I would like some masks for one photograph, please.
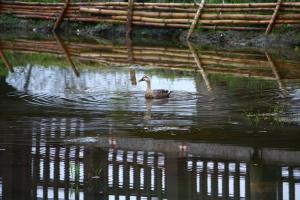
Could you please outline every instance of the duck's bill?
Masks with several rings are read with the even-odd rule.
[[[139,81],[140,82],[145,80],[143,79],[142,77]]]

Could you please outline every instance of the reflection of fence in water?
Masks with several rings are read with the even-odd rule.
[[[113,199],[132,199],[151,199],[151,197],[156,197],[159,199],[166,199],[166,181],[165,162],[165,158],[164,154],[160,153],[149,152],[139,151],[127,151],[121,150],[109,149],[108,156],[108,180],[109,196]]]
[[[168,160],[168,154],[155,152],[146,152],[142,150],[127,150],[111,148],[103,154],[99,154],[95,148],[89,149],[78,146],[57,146],[49,141],[57,139],[61,139],[70,136],[84,136],[83,130],[84,122],[77,119],[51,119],[49,122],[45,119],[35,125],[33,129],[32,154],[32,173],[33,193],[34,197],[39,198],[86,199],[89,192],[85,186],[91,175],[94,164],[101,160],[102,165],[100,167],[105,175],[99,180],[106,190],[102,192],[107,198],[118,199],[130,198],[141,199],[155,197],[159,199],[164,199],[168,198],[168,180],[171,176],[166,168],[170,164]],[[188,194],[192,194],[195,197],[204,199],[209,198],[221,198],[219,199],[241,198],[249,199],[252,193],[250,186],[250,182],[264,184],[264,182],[256,182],[257,171],[253,170],[251,164],[238,161],[233,161],[214,159],[207,159],[196,157],[190,155],[183,159],[184,163],[183,168],[179,167],[177,171],[187,177],[182,185],[189,185],[189,191],[184,191]],[[279,181],[276,190],[280,199],[297,199],[300,194],[300,167],[287,166],[289,167],[276,167],[281,173],[279,177],[271,181]],[[92,156],[94,151],[97,156]],[[180,182],[171,184],[177,185]]]
[[[134,46],[129,50],[126,45],[95,44],[66,42],[64,45],[71,56],[82,61],[89,61],[106,64],[122,64],[129,65],[133,64],[160,67],[165,67],[173,69],[190,70],[195,70],[197,69],[193,53],[188,49],[170,48],[151,46]],[[274,69],[270,67],[270,63],[265,54],[256,52],[221,51],[216,51],[202,50],[197,52],[200,62],[207,73],[218,73],[227,74],[244,77],[255,77],[274,80],[279,78],[274,76]],[[1,41],[2,47],[4,49],[23,52],[42,52],[60,55],[63,53],[61,48],[56,41],[36,41],[21,39],[10,41]],[[286,62],[281,60],[273,59],[280,69],[283,68],[287,70],[291,69],[295,71],[298,62]],[[128,50],[132,54],[130,62],[128,56]],[[284,79],[289,77],[280,77]]]
[[[191,188],[192,195],[193,194],[204,199],[209,198],[214,198],[227,199],[232,198],[237,199],[249,197],[250,185],[248,164],[241,162],[215,161],[201,159],[193,158],[188,158],[186,164],[188,175],[193,184]]]
[[[83,199],[84,197],[83,189],[84,181],[84,167],[83,160],[85,148],[77,146],[70,147],[66,146],[58,146],[45,143],[50,140],[59,139],[70,136],[78,136],[83,134],[83,123],[81,120],[73,119],[61,119],[52,119],[50,123],[46,123],[43,119],[40,125],[36,125],[33,131],[32,150],[32,173],[34,193],[34,198],[50,199],[48,198],[61,199]]]
[[[300,197],[300,168],[298,167],[294,167],[288,166],[290,167],[282,167],[281,170],[281,181],[279,187],[280,196],[282,196],[282,199],[299,199]]]

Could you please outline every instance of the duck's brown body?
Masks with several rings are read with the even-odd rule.
[[[159,89],[161,90],[146,90],[145,97],[145,98],[150,99],[156,99],[169,98],[169,97],[171,93],[171,91],[167,90]]]
[[[171,92],[172,91],[163,89],[153,90],[151,88],[151,82],[149,77],[145,75],[144,75],[142,79],[139,81],[145,81],[147,84],[147,89],[145,94],[145,98],[148,99],[156,99],[169,98],[169,97],[171,93]]]

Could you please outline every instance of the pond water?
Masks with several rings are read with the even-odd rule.
[[[196,48],[189,44],[179,46],[150,41],[137,42],[128,41],[118,42],[101,39],[61,38],[57,36],[39,37],[34,38],[27,36],[18,37],[2,34],[0,42],[0,131],[0,199],[106,199],[111,200],[166,199],[170,200],[217,199],[300,199],[300,145],[299,140],[300,112],[300,58],[289,53],[268,52],[251,50],[236,50]],[[169,99],[153,100],[145,100],[146,83],[138,81],[145,74],[149,75],[153,89],[168,89],[173,91]]]

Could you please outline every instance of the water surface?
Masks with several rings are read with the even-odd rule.
[[[221,50],[201,48],[194,48],[192,44],[180,46],[167,46],[144,42],[143,44],[132,41],[121,43],[99,39],[95,40],[78,38],[62,39],[57,36],[46,38],[39,38],[2,36],[1,40],[0,125],[1,129],[0,142],[0,194],[3,199],[207,199],[300,199],[300,173],[299,118],[300,94],[299,69],[300,59],[289,54],[284,55],[268,52],[249,50]],[[138,81],[145,73],[151,77],[153,89],[162,88],[172,90],[171,98],[162,100],[145,100],[144,95],[146,84]]]

